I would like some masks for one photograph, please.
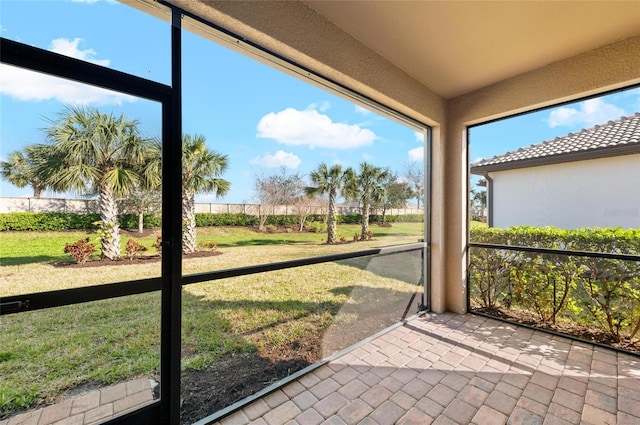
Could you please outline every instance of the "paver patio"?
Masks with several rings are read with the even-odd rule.
[[[356,424],[369,425],[408,424],[475,424],[479,425],[506,424],[621,424],[640,425],[640,357],[615,351],[474,315],[427,314],[366,343],[278,390],[219,421],[219,425],[275,425]]]
[[[406,424],[471,424],[482,425],[505,424],[586,424],[599,424],[640,425],[640,357],[619,352],[475,315],[447,314],[426,314],[365,343],[219,421],[219,425],[285,425],[348,424],[375,425]],[[109,417],[153,401],[150,379],[140,379],[107,388],[2,421],[0,425],[91,424],[105,422]]]
[[[153,401],[153,381],[147,378],[141,378],[86,393],[77,397],[67,399],[62,402],[14,416],[8,419],[0,421],[0,425],[90,425],[102,423],[113,416],[122,414],[133,409],[141,407]]]

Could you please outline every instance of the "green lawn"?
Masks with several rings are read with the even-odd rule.
[[[322,334],[336,321],[358,320],[356,316],[339,313],[344,307],[359,303],[387,303],[392,297],[408,300],[418,287],[407,276],[407,270],[416,267],[415,259],[400,253],[393,260],[381,265],[367,258],[349,262],[329,263],[252,275],[185,286],[183,293],[183,369],[197,369],[207,367],[223,356],[233,353],[252,353],[273,352],[311,333]],[[103,385],[139,376],[157,376],[159,366],[160,324],[160,293],[151,293],[4,316],[0,316],[3,340],[0,351],[0,419],[23,409],[53,402],[67,390],[83,385]],[[65,243],[89,236],[83,232],[0,232],[0,296],[90,285],[160,275],[159,263],[117,266],[72,268],[58,267],[56,263],[70,260],[61,250]],[[396,223],[390,228],[373,226],[374,241],[329,245],[323,243],[325,235],[313,233],[267,234],[232,228],[198,228],[198,242],[217,242],[221,256],[184,259],[184,273],[192,273],[266,262],[363,249],[417,241],[422,231],[421,223]],[[339,226],[339,235],[353,235],[360,227],[355,225]],[[137,239],[149,248],[155,241],[155,236]]]

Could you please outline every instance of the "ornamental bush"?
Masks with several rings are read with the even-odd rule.
[[[84,239],[81,239],[74,243],[69,243],[65,244],[64,252],[69,254],[74,259],[77,264],[83,264],[90,259],[91,256],[95,253],[96,249],[94,244],[89,242],[89,238],[88,237]]]
[[[503,309],[515,309],[531,313],[538,321],[554,326],[558,320],[567,320],[587,326],[599,328],[615,340],[632,339],[640,335],[640,262],[560,253],[540,253],[497,248],[471,247],[468,274],[471,307],[492,311]],[[546,248],[563,250],[636,255],[640,255],[640,229],[603,228],[564,230],[551,227],[540,228],[521,226],[506,229],[488,228],[474,228],[470,230],[472,242],[525,247]]]

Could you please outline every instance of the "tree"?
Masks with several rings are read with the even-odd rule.
[[[424,198],[424,169],[422,161],[413,161],[406,164],[405,169],[405,178],[409,183],[417,201],[417,207],[420,208],[421,202]]]
[[[311,213],[311,208],[314,202],[313,198],[305,194],[303,194],[293,199],[290,204],[292,207],[292,211],[298,216],[299,232],[303,231],[305,223],[307,218]]]
[[[384,168],[374,166],[365,162],[361,163],[359,172],[347,184],[346,189],[346,194],[349,199],[359,200],[361,207],[362,222],[360,240],[366,240],[369,233],[369,222],[370,208],[372,203],[379,202],[384,198],[384,191],[383,182],[389,178],[389,170]]]
[[[0,175],[6,180],[19,188],[23,188],[29,186],[33,188],[34,198],[40,198],[42,191],[46,189],[48,185],[37,176],[36,172],[38,165],[50,156],[50,147],[42,144],[25,146],[24,153],[20,151],[15,151],[9,154],[7,161],[0,161]]]
[[[83,195],[98,194],[101,223],[101,242],[102,256],[108,259],[114,260],[120,257],[120,243],[117,198],[127,196],[140,180],[136,170],[149,157],[150,143],[139,135],[137,121],[128,119],[123,115],[104,114],[93,108],[69,107],[62,111],[57,121],[50,120],[51,125],[46,131],[52,155],[38,165],[36,174],[56,191],[72,190]]]
[[[146,153],[146,158],[136,167],[136,171],[140,178],[128,197],[120,200],[121,209],[135,212],[138,216],[138,229],[139,233],[143,233],[144,229],[144,213],[157,213],[161,208],[162,202],[161,183],[162,145],[160,140],[152,140]]]
[[[386,212],[389,209],[406,207],[406,202],[414,196],[409,183],[398,180],[397,174],[389,171],[386,177],[381,182],[384,192],[383,197],[378,201],[373,204],[375,208],[382,209],[382,223],[385,224]]]
[[[335,216],[336,214],[336,199],[347,183],[353,179],[354,173],[351,168],[343,169],[338,163],[329,168],[325,163],[321,163],[310,175],[311,182],[314,186],[305,188],[306,193],[310,196],[322,195],[327,194],[329,199],[329,203],[327,221],[327,244],[332,244],[337,242],[337,229]]]
[[[137,185],[127,198],[120,200],[120,206],[123,211],[136,213],[138,216],[138,232],[143,234],[144,228],[144,214],[155,213],[159,212],[162,202],[162,196],[159,188],[149,190]]]
[[[479,211],[478,217],[485,218],[485,212],[487,204],[487,190],[478,190],[470,189],[470,196],[472,210],[476,206]]]
[[[257,175],[255,179],[255,198],[260,205],[259,218],[259,229],[264,230],[265,223],[270,214],[274,214],[276,206],[281,205],[291,205],[299,197],[304,193],[304,185],[302,176],[298,173],[294,174],[288,174],[285,166],[280,168],[280,173],[268,176],[261,175]]]
[[[230,182],[220,178],[228,168],[228,157],[217,152],[208,150],[205,137],[201,135],[184,135],[182,141],[182,213],[183,225],[182,248],[184,254],[194,253],[196,248],[195,193],[213,193],[217,196],[224,196],[230,188]]]

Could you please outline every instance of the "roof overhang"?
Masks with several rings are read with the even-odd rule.
[[[453,98],[570,57],[640,34],[640,2],[609,1],[334,1],[304,0],[305,4],[444,98]]]
[[[322,55],[330,50],[335,60],[348,61],[349,49],[342,49],[347,42],[352,50],[351,39],[385,60],[443,99],[455,98],[583,53],[640,35],[640,1],[407,1],[399,0],[377,1],[320,1],[316,0],[259,2],[242,0],[233,1],[205,0],[166,0],[212,24],[220,24],[246,40],[257,43],[284,57],[298,56],[296,45],[308,45],[307,37],[313,37],[316,49],[302,54]],[[122,0],[137,7],[150,8],[154,0]],[[331,79],[330,73],[319,68],[314,70]],[[313,56],[306,57],[313,69]],[[318,30],[326,36],[317,38]]]

